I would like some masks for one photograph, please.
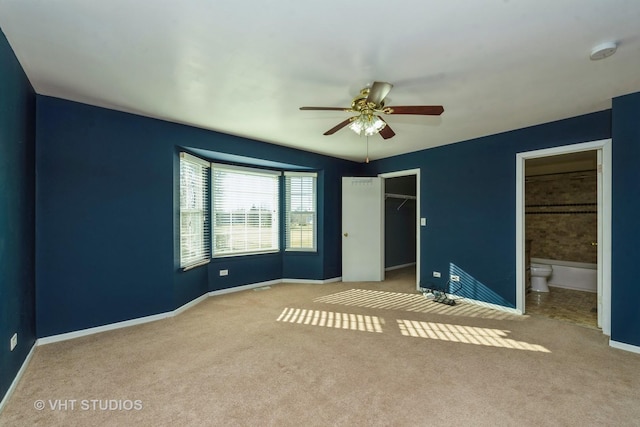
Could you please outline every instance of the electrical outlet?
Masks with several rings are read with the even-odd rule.
[[[10,351],[13,351],[17,345],[18,340],[17,333],[14,333],[10,340]]]
[[[433,277],[435,278],[439,278],[441,277],[441,273],[437,271],[433,271]]]
[[[460,281],[460,277],[457,275],[451,275],[450,278],[450,280],[454,282],[458,282]]]
[[[222,269],[224,270],[220,270],[219,273],[220,276],[228,276],[229,272],[228,269]]]

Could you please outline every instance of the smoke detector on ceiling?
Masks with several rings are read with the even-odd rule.
[[[617,44],[614,42],[605,42],[594,47],[591,52],[590,57],[591,60],[598,60],[606,58],[612,55],[616,52],[617,48]]]

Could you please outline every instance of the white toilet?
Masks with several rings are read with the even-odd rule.
[[[547,282],[547,280],[551,275],[553,271],[551,265],[540,264],[534,263],[530,263],[531,277],[531,290],[537,292],[549,292],[549,288]]]

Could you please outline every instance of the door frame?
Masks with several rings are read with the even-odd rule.
[[[421,221],[420,212],[421,200],[420,181],[420,168],[414,168],[416,169],[411,169],[385,173],[378,174],[378,177],[383,178],[383,198],[382,202],[384,207],[385,179],[407,176],[416,176],[416,259],[416,290],[420,290],[420,246],[421,230],[420,219]],[[384,216],[380,231],[383,239],[383,248],[385,244],[384,238],[385,234],[385,223]],[[385,262],[385,251],[383,250],[383,267]],[[383,216],[384,214],[384,208],[383,210]]]
[[[526,285],[525,274],[525,216],[524,196],[525,174],[525,160],[562,154],[597,150],[602,163],[597,165],[602,181],[602,191],[598,191],[598,235],[602,240],[598,242],[598,306],[602,308],[601,325],[602,331],[606,336],[611,336],[611,226],[612,200],[611,196],[612,176],[612,139],[607,139],[518,153],[516,155],[516,290],[516,310],[523,315],[525,308],[525,289]]]

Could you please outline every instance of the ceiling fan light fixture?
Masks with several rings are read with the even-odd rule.
[[[371,136],[380,132],[386,125],[386,124],[382,119],[375,115],[369,114],[364,113],[357,117],[349,124],[349,128],[359,135],[363,133],[367,136]]]

